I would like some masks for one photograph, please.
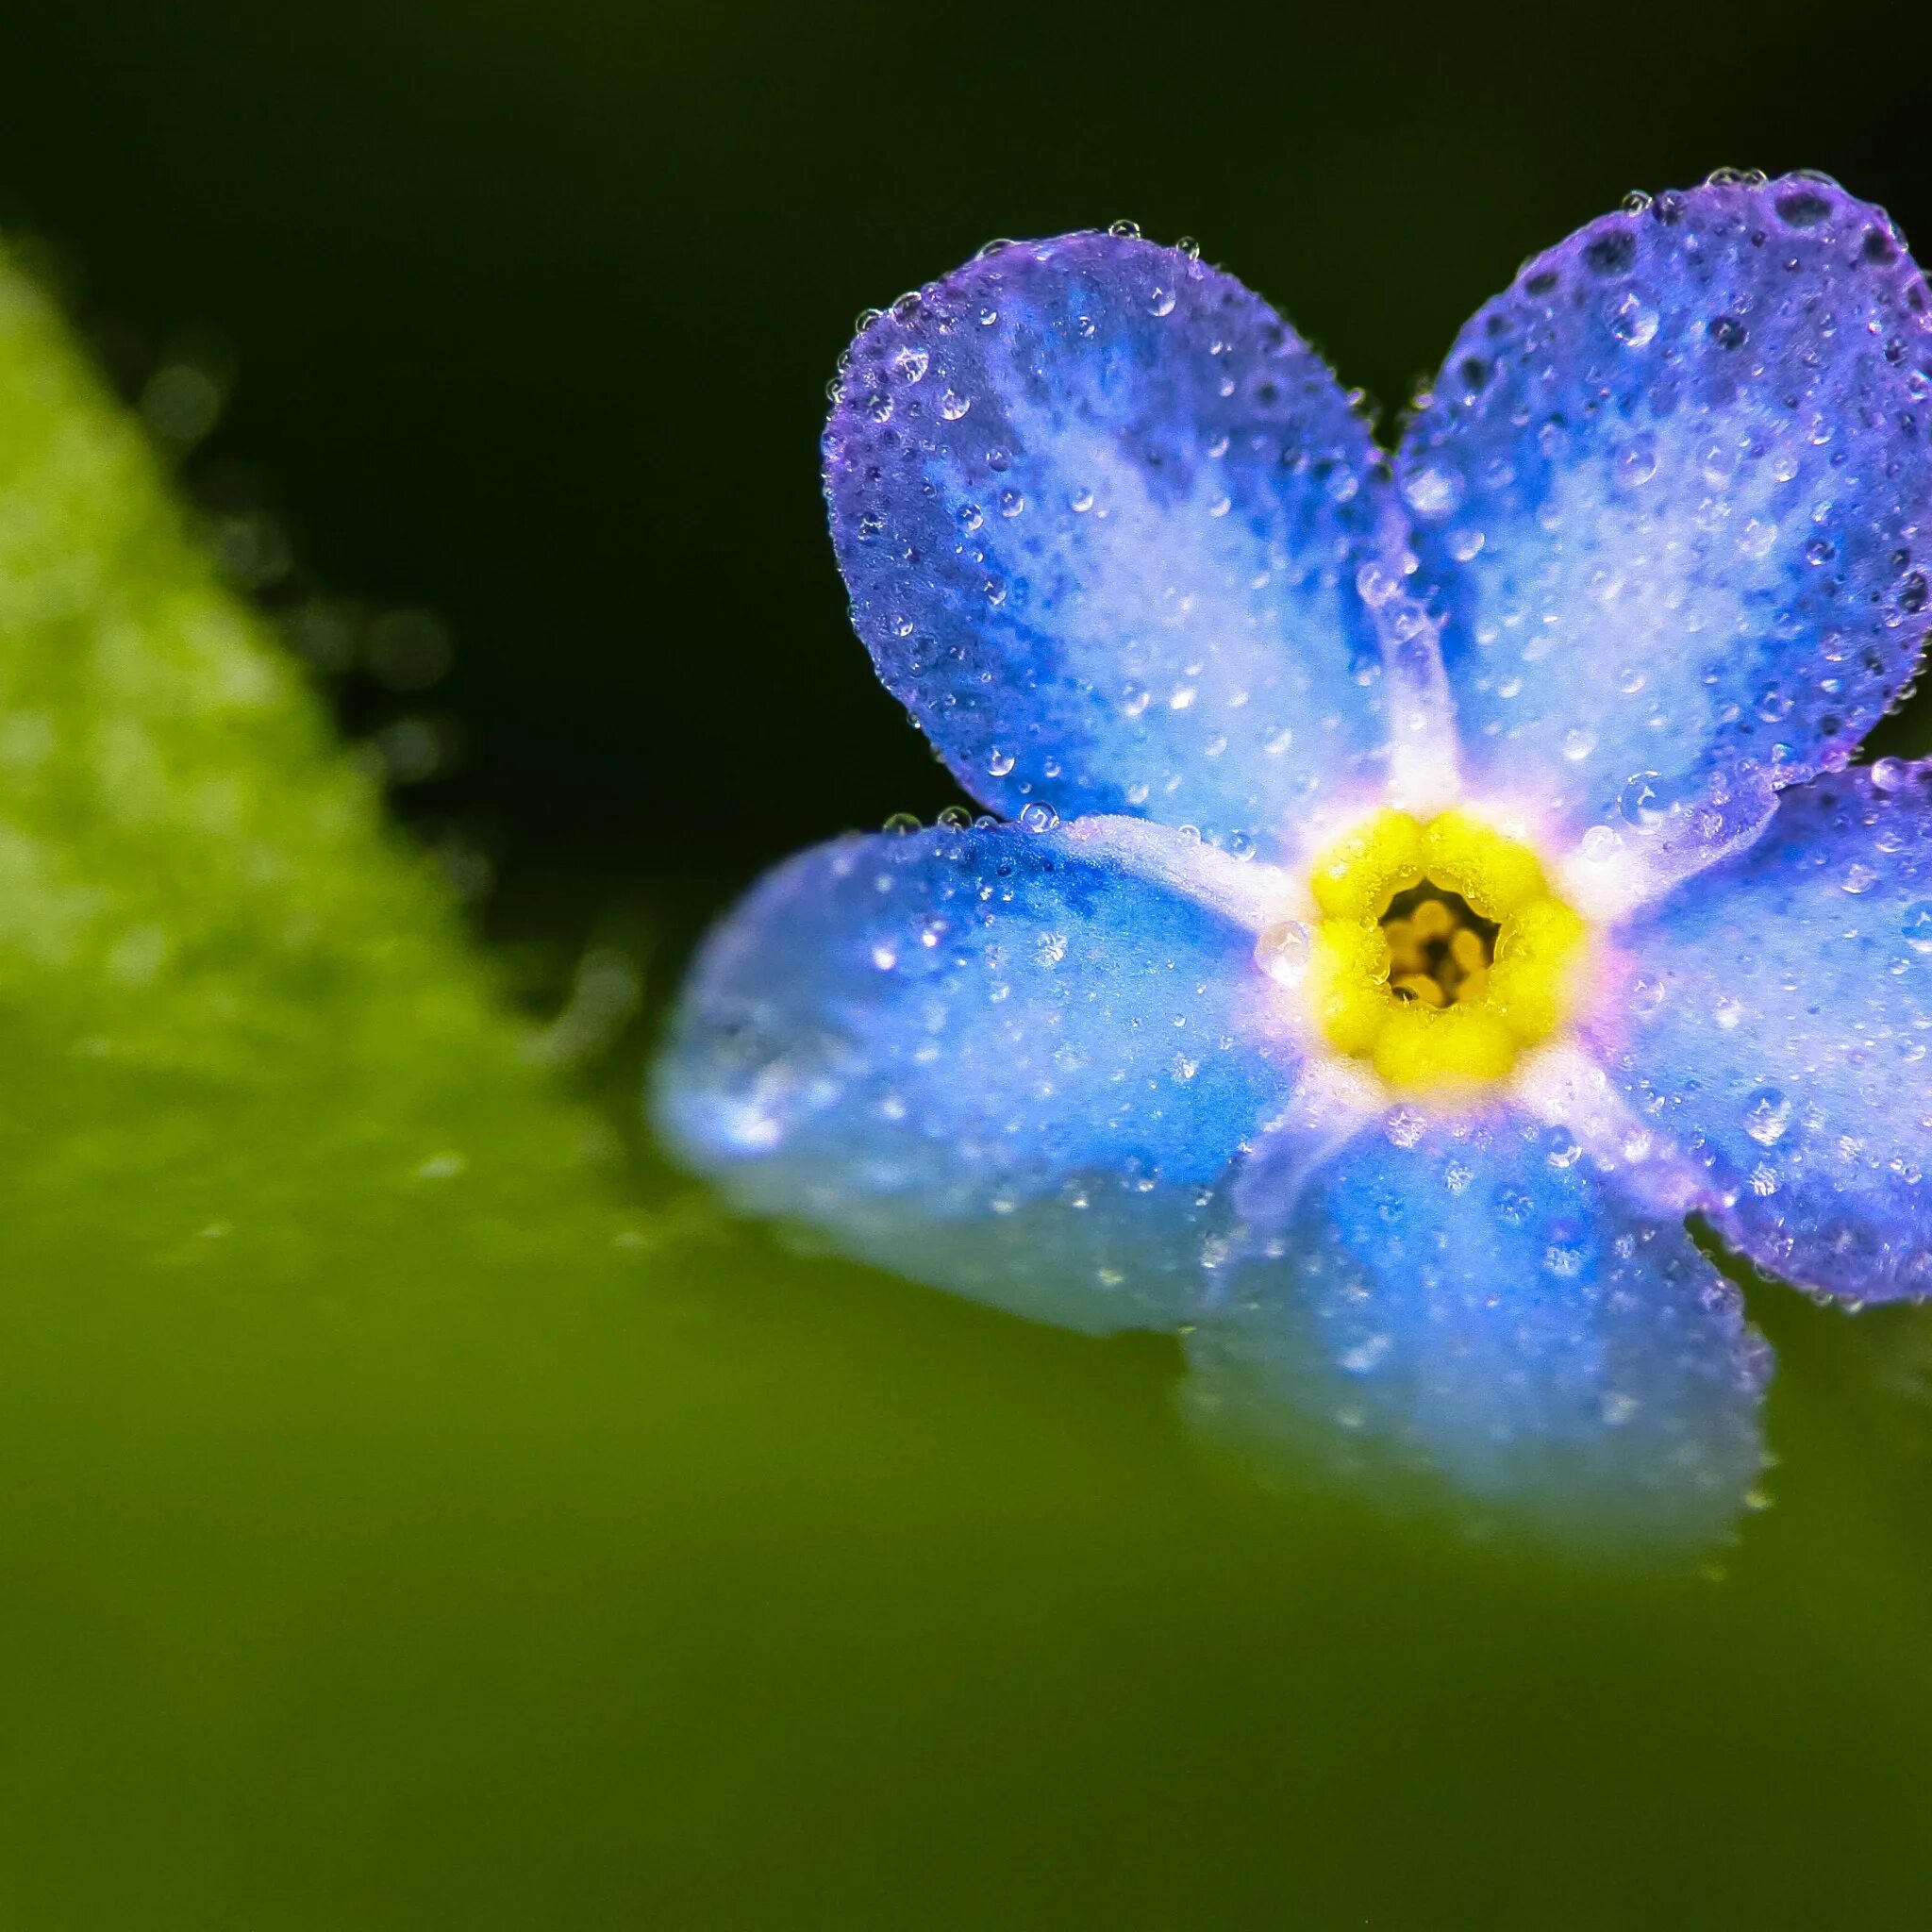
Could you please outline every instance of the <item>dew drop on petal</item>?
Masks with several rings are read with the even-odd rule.
[[[1745,1130],[1756,1142],[1766,1147],[1774,1145],[1783,1137],[1789,1124],[1791,1108],[1789,1098],[1778,1089],[1766,1087],[1757,1090],[1746,1102],[1743,1117]]]
[[[1651,342],[1657,332],[1659,318],[1657,308],[1634,291],[1626,291],[1613,306],[1610,315],[1610,329],[1620,341],[1630,347],[1641,348]]]
[[[1619,802],[1619,811],[1624,822],[1634,829],[1645,833],[1655,832],[1667,817],[1667,809],[1661,795],[1661,778],[1656,771],[1643,771],[1632,774],[1624,787]]]
[[[1418,515],[1431,519],[1451,515],[1463,500],[1464,487],[1462,476],[1447,465],[1428,465],[1405,480],[1404,492],[1410,506]]]
[[[1285,921],[1265,927],[1257,937],[1255,955],[1257,963],[1277,983],[1286,987],[1299,986],[1306,976],[1310,956],[1310,936],[1307,926],[1298,921]]]

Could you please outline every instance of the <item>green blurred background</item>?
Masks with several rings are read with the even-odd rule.
[[[1931,101],[1918,8],[1181,10],[1172,14],[499,5],[496,0],[83,0],[0,21],[0,217],[170,455],[232,586],[278,616],[307,664],[257,719],[225,712],[246,651],[200,642],[211,594],[166,535],[102,538],[113,599],[7,626],[18,536],[1,524],[0,836],[0,1922],[24,1927],[810,1926],[1790,1927],[1920,1923],[1932,1838],[1932,1325],[1912,1310],[1851,1319],[1753,1288],[1784,1365],[1772,1403],[1775,1500],[1717,1560],[1642,1576],[1482,1551],[1322,1496],[1277,1493],[1196,1448],[1171,1414],[1172,1347],[1061,1337],[732,1229],[640,1144],[634,1093],[652,1023],[695,930],[766,862],[808,841],[955,795],[851,640],[815,485],[824,388],[855,313],[948,268],[986,240],[1134,217],[1157,239],[1193,233],[1391,408],[1520,258],[1637,188],[1687,185],[1717,164],[1824,168],[1932,235]],[[101,721],[129,718],[173,781],[139,823],[100,815]],[[0,475],[35,493],[64,445],[33,383],[8,390]],[[368,772],[440,868],[370,829]],[[7,717],[51,718],[52,763],[19,758]],[[345,770],[314,731],[308,686],[360,749]],[[1932,745],[1924,706],[1887,725],[1895,751]],[[112,477],[79,462],[73,527]],[[157,644],[130,670],[109,618]]]

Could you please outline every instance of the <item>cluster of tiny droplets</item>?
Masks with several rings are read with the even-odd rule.
[[[1443,609],[1468,773],[1583,828],[1585,855],[1601,859],[1670,830],[1714,851],[1732,834],[1741,783],[1754,774],[1782,786],[1843,761],[1913,673],[1928,624],[1928,510],[1922,455],[1932,395],[1932,328],[1924,283],[1889,224],[1826,180],[1721,172],[1699,194],[1694,224],[1680,194],[1639,197],[1536,260],[1465,329],[1403,446],[1398,473],[1424,568]]]
[[[1923,1169],[1907,1151],[1932,1138],[1932,773],[1888,758],[1786,794],[1775,821],[1753,848],[1670,908],[1632,926],[1617,955],[1617,976],[1592,1029],[1603,1058],[1641,1120],[1679,1144],[1709,1180],[1725,1230],[1763,1264],[1821,1290],[1850,1298],[1932,1292],[1932,1252],[1924,1236]]]
[[[1386,756],[1383,617],[1359,586],[1399,586],[1412,563],[1377,494],[1359,486],[1376,461],[1367,430],[1325,368],[1267,306],[1187,247],[1159,248],[1121,224],[1111,235],[999,246],[948,279],[874,316],[852,349],[826,439],[826,485],[855,617],[885,677],[974,794],[1010,814],[1030,798],[1049,799],[1064,816],[1121,810],[1191,824],[1225,850],[1277,856],[1281,828],[1303,814],[1322,786],[1380,773]]]

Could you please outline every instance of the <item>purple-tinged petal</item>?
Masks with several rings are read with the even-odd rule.
[[[1770,1351],[1744,1323],[1740,1296],[1696,1251],[1678,1221],[1655,1219],[1609,1191],[1568,1134],[1505,1110],[1457,1123],[1402,1109],[1362,1133],[1310,1179],[1262,1251],[1230,1273],[1227,1307],[1189,1336],[1195,1407],[1227,1434],[1287,1445],[1356,1474],[1426,1470],[1483,1507],[1569,1535],[1709,1536],[1727,1526],[1763,1465],[1758,1412]]]
[[[1911,677],[1932,613],[1932,322],[1925,283],[1884,213],[1819,177],[1719,181],[1594,222],[1531,264],[1462,332],[1397,463],[1427,579],[1439,584],[1448,622],[1443,642],[1472,784],[1541,809],[1574,837],[1599,825],[1636,844],[1713,807],[1732,817],[1751,774],[1782,786],[1840,764]]]
[[[1932,767],[1884,760],[1785,792],[1770,827],[1751,850],[1674,893],[1617,934],[1604,993],[1590,1026],[1593,1045],[1637,1111],[1675,1141],[1702,1174],[1719,1230],[1760,1267],[1814,1290],[1864,1300],[1932,1294]]]
[[[1271,308],[1235,280],[1179,251],[1116,235],[1082,233],[986,254],[875,320],[854,342],[824,442],[832,529],[858,627],[881,673],[974,797],[1011,816],[1030,798],[1050,802],[1065,816],[1123,812],[1201,828],[1212,842],[1271,851],[1306,803],[1378,778],[1392,726],[1382,636],[1425,691],[1435,646],[1399,593],[1405,540],[1383,464],[1327,369]]]
[[[1173,833],[1140,825],[1122,842],[1094,822],[1058,833],[1003,827],[851,838],[802,854],[767,877],[711,939],[688,984],[658,1079],[658,1113],[674,1145],[748,1210],[825,1229],[849,1252],[931,1284],[1069,1326],[1098,1331],[1180,1320],[1206,1291],[1230,1229],[1230,1169],[1242,1147],[1281,1107],[1300,1057],[1273,981],[1256,965],[1254,927],[1230,912],[1225,875],[1255,870]]]

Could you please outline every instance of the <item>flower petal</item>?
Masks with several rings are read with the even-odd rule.
[[[1215,873],[1254,871],[1177,835],[1141,825],[1127,856],[1092,822],[1064,833],[1009,827],[849,838],[801,855],[766,878],[710,941],[688,985],[660,1076],[658,1114],[674,1144],[749,1209],[826,1228],[852,1253],[929,1283],[1067,1325],[1099,1331],[1175,1320],[1198,1300],[1229,1224],[1228,1171],[1240,1149],[1281,1106],[1300,1056],[1256,958],[1254,928],[1230,913]]]
[[[1473,779],[1552,815],[1574,835],[1596,823],[1641,841],[1683,811],[1728,810],[1749,775],[1785,785],[1841,762],[1907,681],[1926,634],[1932,558],[1932,322],[1924,281],[1885,214],[1819,177],[1719,180],[1593,223],[1531,264],[1465,328],[1405,442],[1398,467],[1427,578],[1441,585],[1449,622],[1442,643]],[[1730,834],[1714,820],[1710,857]]]
[[[1507,1514],[1583,1534],[1610,1527],[1707,1534],[1727,1524],[1763,1464],[1757,1413],[1770,1351],[1744,1324],[1739,1295],[1697,1253],[1678,1222],[1654,1220],[1608,1192],[1568,1134],[1506,1112],[1457,1124],[1402,1110],[1363,1133],[1313,1176],[1262,1256],[1235,1272],[1227,1312],[1189,1338],[1202,1384],[1195,1399],[1224,1429],[1262,1439],[1286,1437],[1352,1468],[1422,1467]]]
[[[1873,1300],[1932,1292],[1932,771],[1885,760],[1786,792],[1769,829],[1750,851],[1671,896],[1622,932],[1591,1034],[1604,1062],[1639,1111],[1675,1137],[1707,1179],[1713,1220],[1759,1266],[1815,1290]]]
[[[1360,575],[1379,597],[1400,583],[1403,542],[1383,466],[1329,372],[1263,301],[1188,253],[1117,235],[1081,233],[985,254],[878,318],[854,342],[824,442],[833,534],[858,626],[882,675],[975,798],[1008,815],[1034,797],[1073,815],[1130,812],[1273,850],[1283,824],[1306,800],[1381,768],[1390,729],[1377,618],[1357,590]]]

